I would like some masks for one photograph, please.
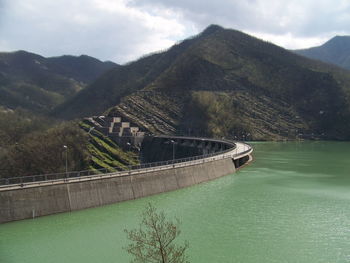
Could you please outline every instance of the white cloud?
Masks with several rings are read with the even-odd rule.
[[[343,35],[350,34],[350,2],[346,0],[312,0],[291,0],[287,1],[277,0],[218,0],[214,1],[196,0],[61,0],[52,1],[31,0],[0,0],[0,49],[5,50],[14,50],[23,49],[47,56],[67,54],[88,54],[104,60],[113,60],[120,63],[127,62],[145,54],[162,49],[167,48],[177,41],[198,33],[210,24],[218,24],[225,27],[237,29],[291,49],[302,48],[318,45],[335,35]]]
[[[9,48],[13,50],[22,49],[27,50],[48,56],[67,54],[88,54],[104,60],[114,60],[119,63],[134,59],[146,53],[169,47],[177,39],[185,37],[185,28],[183,24],[177,21],[178,15],[166,9],[159,9],[156,14],[128,5],[128,1],[122,0],[83,0],[75,1],[65,0],[53,1],[31,0],[13,0],[6,8],[6,20],[0,27],[0,41],[7,41]]]
[[[306,47],[315,43],[319,44],[324,41],[337,34],[350,34],[350,2],[347,0],[340,0],[335,3],[333,0],[291,0],[287,1],[279,0],[222,0],[210,1],[194,0],[190,1],[186,0],[134,0],[134,5],[137,6],[141,5],[150,8],[153,6],[160,6],[173,9],[182,14],[186,20],[193,22],[197,29],[202,29],[209,24],[216,24],[250,33],[281,45],[288,48],[295,48]]]
[[[253,35],[260,39],[270,42],[288,49],[300,49],[312,47],[321,45],[322,44],[328,40],[333,36],[323,37],[299,37],[295,36],[290,33],[283,34],[279,35],[269,34],[264,33],[254,32],[247,31],[248,34]]]

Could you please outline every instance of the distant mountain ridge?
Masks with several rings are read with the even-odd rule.
[[[100,114],[110,114],[122,117],[153,133],[175,133],[236,138],[245,138],[258,140],[307,138],[350,139],[350,72],[331,65],[304,58],[282,48],[237,31],[213,25],[198,35],[173,46],[164,52],[144,57],[139,60],[114,69],[101,76],[98,80],[55,109],[54,116],[61,118],[75,118]]]
[[[39,55],[24,51],[18,51],[16,52],[4,52],[0,53],[0,106],[13,109],[19,107],[36,112],[47,112],[92,82],[103,73],[113,68],[119,66],[111,62],[102,62],[94,58],[84,55],[78,57],[72,56],[66,56],[46,58]]]
[[[78,56],[64,55],[63,56],[47,58],[49,64],[56,73],[64,75],[75,79],[79,81],[84,83],[89,84],[97,79],[103,73],[119,65],[110,61],[101,62],[101,61],[95,58],[85,55]]]
[[[337,65],[346,69],[350,69],[350,36],[336,36],[322,45],[317,47],[308,48],[308,49],[295,50],[296,53],[310,58],[319,60]]]

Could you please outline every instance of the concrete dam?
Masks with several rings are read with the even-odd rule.
[[[233,142],[224,140],[193,137],[165,136],[145,136],[140,145],[140,157],[142,161],[140,165],[134,166],[127,170],[110,173],[98,173],[91,171],[70,172],[61,174],[32,176],[3,179],[0,182],[0,223],[19,220],[95,207],[148,196],[164,192],[171,191],[208,181],[227,175],[232,174],[239,168],[251,160],[252,146],[241,142]]]

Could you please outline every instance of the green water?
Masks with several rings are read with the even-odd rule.
[[[179,217],[182,221],[182,238],[189,240],[190,246],[188,252],[191,263],[210,262],[306,262],[350,262],[350,143],[326,142],[307,142],[305,143],[255,143],[255,162],[233,175],[185,189],[133,201],[102,207],[0,225],[0,262],[35,262],[56,263],[67,262],[87,263],[98,262],[129,262],[129,257],[122,248],[127,242],[123,229],[136,227],[140,212],[149,201],[169,215]]]

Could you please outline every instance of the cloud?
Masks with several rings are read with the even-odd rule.
[[[288,48],[302,48],[318,45],[337,34],[350,34],[350,2],[346,0],[338,0],[336,4],[331,0],[291,0],[287,1],[277,0],[219,0],[213,1],[195,0],[69,0],[43,1],[39,0],[0,0],[0,50],[14,50],[23,49],[47,56],[55,56],[65,54],[71,54],[75,55],[86,54],[91,55],[103,60],[111,60],[122,63],[132,60],[147,53],[167,48],[177,41],[198,33],[211,24],[218,24],[226,27],[240,30]]]
[[[287,1],[279,0],[222,0],[210,1],[194,0],[190,1],[186,0],[133,0],[135,6],[142,6],[150,8],[158,6],[175,10],[183,15],[184,19],[192,22],[196,28],[201,30],[209,24],[218,24],[223,26],[240,30],[246,32],[253,33],[257,36],[264,36],[272,41],[279,39],[278,43],[285,43],[284,47],[297,47],[302,46],[302,42],[305,41],[305,46],[309,44],[318,43],[337,34],[350,34],[350,2],[347,0],[338,0],[336,4],[331,0],[291,0]]]
[[[185,37],[184,32],[186,31],[184,25],[177,21],[177,14],[164,10],[157,13],[151,13],[129,5],[127,0],[78,0],[74,1],[66,0],[53,1],[31,0],[22,1],[14,0],[6,8],[5,22],[1,26],[0,43],[7,43],[6,46],[13,50],[23,49],[49,56],[68,54],[88,54],[104,60],[113,60],[117,62],[126,62],[146,53],[169,47],[179,38]]]
[[[0,24],[3,17],[4,10],[5,4],[5,0],[0,0]]]
[[[247,34],[253,35],[261,39],[288,49],[301,49],[309,47],[313,47],[321,45],[331,38],[329,37],[301,37],[293,35],[290,33],[283,34],[277,35],[265,33],[256,32],[250,31],[246,31]]]

